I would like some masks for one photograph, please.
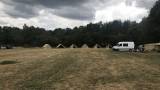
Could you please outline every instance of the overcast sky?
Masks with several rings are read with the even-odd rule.
[[[37,26],[48,29],[61,28],[67,28],[67,27],[71,28],[75,26],[86,25],[87,23],[94,22],[98,22],[100,21],[107,22],[115,20],[128,20],[140,22],[143,17],[147,16],[150,9],[154,4],[156,0],[0,0],[0,24],[1,26],[5,25],[10,26],[22,27],[24,24]]]

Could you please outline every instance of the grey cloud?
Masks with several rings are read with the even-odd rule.
[[[2,2],[6,4],[7,5],[13,6],[9,8],[8,7],[5,11],[4,9],[5,13],[6,13],[11,16],[14,17],[30,18],[31,17],[37,16],[39,11],[44,8],[40,8],[42,7],[47,8],[55,10],[55,14],[63,17],[73,19],[83,20],[87,19],[85,20],[93,19],[94,15],[93,10],[95,8],[88,8],[87,6],[83,5],[89,1],[90,0],[65,0],[67,1],[61,0],[44,0],[46,1],[42,0],[2,0]],[[39,7],[38,8],[38,9],[35,8]]]
[[[18,17],[24,18],[28,18],[33,17],[38,15],[38,10],[37,12],[35,7],[32,6],[34,5],[24,3],[16,2],[15,2],[12,0],[2,0],[2,1],[5,5],[5,7],[3,11],[7,14],[15,18],[20,18]]]
[[[33,17],[38,15],[38,13],[35,8],[33,8],[28,5],[20,5],[22,4],[15,6],[16,7],[7,8],[5,9],[5,13],[13,17],[17,18],[21,17],[22,18],[28,18]]]
[[[148,9],[152,8],[154,4],[157,0],[137,0],[137,6],[144,7]]]
[[[133,2],[136,2],[136,6],[139,7],[145,8],[148,9],[152,8],[154,4],[157,0],[126,0],[126,4],[131,5],[132,5]]]
[[[66,18],[80,20],[90,20],[94,19],[94,14],[95,16],[96,9],[99,9],[99,7],[103,7],[101,8],[108,6],[108,7],[112,5],[118,4],[118,3],[126,1],[126,4],[131,5],[133,1],[136,1],[136,6],[138,7],[142,7],[148,9],[152,7],[156,0],[2,0],[0,1],[7,5],[4,6],[8,6],[10,7],[5,7],[7,8],[3,11],[7,14],[13,17],[18,18],[18,17],[27,18],[35,17],[39,15],[39,11],[42,9],[51,9],[54,11],[53,14]]]
[[[94,16],[97,8],[102,6],[102,7],[107,5],[108,6],[112,5],[116,3],[118,3],[123,0],[116,1],[118,0],[2,0],[2,2],[13,7],[14,8],[7,8],[7,10],[4,10],[7,14],[13,17],[17,17],[28,18],[36,16],[38,16],[39,9],[40,10],[44,8],[53,9],[55,12],[53,14],[66,18],[80,20],[90,20],[94,19]],[[34,9],[37,8],[38,6],[38,9]]]
[[[70,6],[74,7],[78,7],[83,5],[83,4],[88,2],[90,0],[45,0],[45,3],[44,0],[35,0],[38,2],[36,3],[50,8],[58,8]]]
[[[72,6],[70,5],[74,6],[78,6],[89,1],[90,0],[8,0],[8,2],[12,2],[11,1],[16,3],[20,3],[34,5],[41,5],[46,7],[55,8],[65,6]],[[6,0],[2,0],[5,2],[6,2]]]
[[[0,25],[6,25],[8,23],[6,22],[1,20],[0,23]]]
[[[55,14],[59,16],[66,17],[72,19],[87,20],[92,20],[94,17],[94,11],[95,13],[94,9],[90,8],[78,8],[68,7],[64,7],[66,8],[56,9],[54,12]]]

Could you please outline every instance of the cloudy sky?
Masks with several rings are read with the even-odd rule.
[[[154,4],[156,0],[0,0],[0,25],[3,26],[5,25],[10,26],[22,27],[24,23],[28,25],[32,25],[42,27],[47,29],[62,28],[67,28],[67,27],[71,28],[75,26],[85,25],[88,23],[93,22],[97,22],[101,21],[106,22],[112,21],[118,19],[125,21],[123,20],[128,20],[140,22],[143,17],[147,16],[150,9]]]

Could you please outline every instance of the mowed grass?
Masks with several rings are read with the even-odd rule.
[[[116,52],[112,52],[111,50],[103,49],[15,49],[11,50],[0,50],[0,62],[16,62],[18,63],[0,64],[0,90],[160,90],[160,53],[138,53]]]

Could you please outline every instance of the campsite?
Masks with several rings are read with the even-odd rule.
[[[83,48],[71,49],[68,48],[64,49],[54,49],[32,48],[28,49],[18,48],[20,49],[4,50],[0,50],[0,90],[65,90],[122,90],[160,90],[160,63],[159,59],[160,57],[160,53],[152,52],[140,53],[134,52],[136,53],[124,52],[113,52],[112,50],[106,49]]]
[[[160,0],[0,0],[0,90],[160,90]]]

